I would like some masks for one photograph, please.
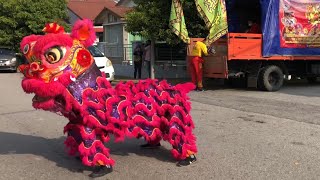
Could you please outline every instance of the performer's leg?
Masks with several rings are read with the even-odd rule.
[[[141,148],[148,149],[153,149],[161,147],[160,141],[156,142],[154,142],[150,143],[152,142],[147,142],[146,144],[140,145]]]
[[[169,131],[168,138],[169,143],[173,146],[172,153],[172,154],[176,159],[180,160],[178,164],[176,165],[181,166],[186,166],[196,161],[195,153],[197,152],[197,149],[195,141],[195,137],[190,127],[185,126],[183,127],[179,125],[175,122],[174,122],[172,123],[171,123]]]
[[[152,127],[141,127],[145,133],[144,132],[143,136],[147,142],[147,143],[140,146],[142,148],[150,149],[159,148],[161,146],[160,142],[162,139],[162,134],[160,130]]]
[[[197,78],[198,82],[197,84],[198,90],[202,91],[203,89],[203,81],[202,83],[203,79],[203,60],[202,58],[198,58],[198,65],[199,69],[197,74]]]
[[[189,70],[192,81],[196,86],[197,84],[197,78],[195,66],[194,62],[198,61],[197,60],[197,57],[193,57],[193,58],[189,60]]]
[[[109,149],[105,147],[102,141],[104,141],[108,138],[104,138],[103,131],[98,132],[90,128],[75,124],[68,124],[65,128],[65,132],[67,132],[68,136],[65,142],[65,144],[69,150],[69,155],[79,155],[81,160],[84,165],[88,166],[95,167],[94,172],[89,176],[94,177],[99,177],[112,172],[112,165],[114,164],[114,160],[109,157]]]
[[[200,71],[199,67],[200,69],[199,64],[200,58],[198,57],[196,57],[192,59],[192,61],[194,69],[194,77],[195,81],[194,83],[196,86],[198,90],[199,86],[200,85],[202,84],[199,84],[200,77],[199,76],[199,71]]]

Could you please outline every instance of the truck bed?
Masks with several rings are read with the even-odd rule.
[[[203,72],[204,77],[213,78],[228,78],[228,62],[233,61],[266,61],[270,60],[277,61],[282,61],[305,60],[320,60],[320,56],[282,56],[262,57],[262,34],[238,33],[228,33],[227,38],[221,38],[213,43],[214,48],[216,52],[215,54],[210,54],[204,58],[205,62],[204,61]],[[190,60],[190,53],[193,46],[195,42],[199,40],[203,40],[203,38],[192,38],[190,43],[188,47],[188,60]]]
[[[263,57],[262,54],[262,34],[239,33],[229,33],[228,36],[228,60],[319,60],[320,58],[320,57],[314,56],[281,56]]]

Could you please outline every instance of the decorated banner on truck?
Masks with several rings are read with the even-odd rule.
[[[225,4],[225,0],[195,0],[196,7],[201,17],[205,22],[206,26],[209,31],[208,35],[205,42],[209,46],[215,41],[226,34],[228,31],[227,17],[227,13]],[[186,27],[186,24],[183,12],[183,0],[172,0],[171,11],[170,17],[169,26],[174,33],[184,42],[190,44],[190,39],[188,35],[188,31]]]
[[[195,0],[195,3],[198,11],[200,15],[204,20],[206,25],[209,30],[209,33],[206,39],[206,43],[208,46],[210,45],[218,39],[223,36],[228,32],[227,15],[226,7],[225,4],[225,0]]]
[[[183,12],[182,4],[181,4],[180,0],[172,0],[171,11],[169,25],[173,32],[184,42],[188,44],[190,43],[190,39],[188,35],[188,32],[186,27],[185,20]]]
[[[280,0],[279,13],[280,42],[280,46],[286,48],[297,48],[316,47],[320,47],[320,2],[312,0],[297,1],[289,0]]]
[[[260,0],[261,6],[263,42],[263,56],[268,57],[276,55],[291,56],[320,56],[320,0]]]

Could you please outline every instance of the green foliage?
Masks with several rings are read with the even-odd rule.
[[[66,0],[52,0],[48,1],[42,0],[0,0],[0,45],[4,46],[8,46],[13,48],[17,50],[20,42],[23,37],[32,34],[41,34],[44,27],[46,23],[51,22],[56,22],[64,26],[68,30],[69,28],[64,21],[68,18],[67,13],[67,4]]]
[[[129,33],[140,35],[147,38],[152,39],[165,41],[171,44],[181,43],[181,41],[172,31],[169,27],[169,22],[171,7],[172,0],[133,0],[137,6],[134,9],[134,10],[126,15],[126,23],[127,21],[126,29]],[[186,24],[188,31],[190,37],[206,37],[209,31],[206,29],[204,21],[201,19],[199,15],[195,5],[194,0],[182,0]]]

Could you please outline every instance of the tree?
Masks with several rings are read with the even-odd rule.
[[[134,2],[137,6],[130,12],[126,15],[126,23],[127,21],[126,30],[129,32],[135,34],[140,35],[147,38],[159,40],[163,40],[171,44],[181,43],[181,41],[172,31],[169,27],[169,20],[171,8],[171,4],[172,0],[134,0]],[[182,0],[183,7],[187,29],[190,37],[207,37],[208,31],[205,26],[204,22],[199,15],[195,5],[194,0]]]
[[[18,49],[21,39],[25,36],[32,34],[41,34],[44,27],[46,23],[51,22],[56,22],[64,26],[68,31],[69,27],[68,28],[65,22],[67,18],[67,4],[66,0],[52,0],[48,1],[40,0],[0,0],[0,46],[7,46],[16,50]]]

